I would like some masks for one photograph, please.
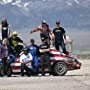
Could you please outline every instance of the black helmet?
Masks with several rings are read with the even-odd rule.
[[[56,24],[60,24],[60,21],[58,20],[57,19]]]

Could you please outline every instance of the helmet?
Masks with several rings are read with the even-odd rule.
[[[42,24],[46,24],[46,20],[44,20],[43,19]]]
[[[2,21],[6,21],[6,18],[2,18]]]
[[[7,19],[6,18],[2,18],[2,22],[7,22]]]
[[[31,39],[30,42],[34,42],[34,39]]]
[[[60,21],[58,20],[57,19],[56,24],[60,24]]]
[[[15,31],[11,34],[13,35],[17,35],[19,34]]]

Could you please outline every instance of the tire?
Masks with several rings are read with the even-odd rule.
[[[2,64],[0,67],[0,76],[2,77],[6,75],[9,77],[12,75],[12,71],[11,67],[6,66],[5,69],[5,70],[4,72],[4,68]],[[5,72],[6,71],[6,74]]]
[[[0,76],[3,77],[4,75],[3,65],[0,65]]]
[[[2,70],[0,70],[0,76],[3,77],[4,75],[4,71]]]
[[[53,67],[53,71],[52,69],[53,73],[53,75],[56,76],[62,76],[66,74],[67,72],[67,65],[63,62],[56,62]]]
[[[11,77],[12,73],[12,70],[10,66],[7,71],[7,76],[10,77]]]

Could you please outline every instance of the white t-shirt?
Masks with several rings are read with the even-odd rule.
[[[27,62],[31,60],[32,60],[32,56],[29,52],[27,55],[23,54],[20,56],[20,62],[22,63],[23,62]],[[25,65],[29,68],[32,68],[31,63],[31,62],[30,62]]]

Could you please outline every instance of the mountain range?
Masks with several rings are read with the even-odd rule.
[[[3,17],[9,18],[8,19],[12,27],[21,28],[26,27],[30,27],[30,28],[37,25],[44,19],[49,23],[52,27],[57,19],[61,20],[62,25],[64,25],[66,27],[73,27],[78,28],[85,27],[89,28],[90,26],[90,0],[0,0],[0,20]]]

